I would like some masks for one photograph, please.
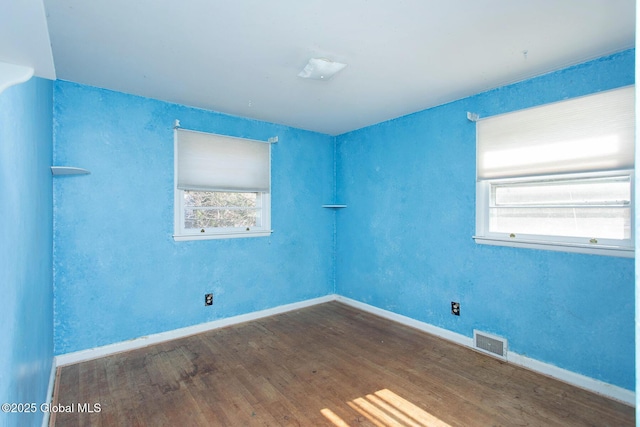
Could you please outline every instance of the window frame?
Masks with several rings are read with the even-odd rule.
[[[480,119],[478,114],[467,112],[467,118],[474,123],[476,130],[476,226],[474,238],[476,243],[501,246],[517,247],[635,258],[635,160],[636,120],[635,84],[615,88],[517,110],[500,113]],[[532,235],[489,232],[491,193],[491,183],[520,182],[536,182],[571,178],[595,178],[607,176],[630,176],[630,239],[603,239],[593,236],[596,240],[558,236]]]
[[[610,171],[555,175],[531,176],[512,178],[502,178],[478,180],[476,184],[476,233],[473,237],[476,243],[489,245],[537,249],[632,258],[634,257],[635,214],[634,191],[634,170],[616,170]],[[515,184],[530,183],[559,180],[574,180],[599,178],[617,176],[629,176],[630,182],[630,223],[631,231],[629,239],[607,239],[596,236],[597,242],[590,242],[591,238],[568,236],[556,236],[537,234],[525,234],[519,233],[515,235],[505,232],[491,232],[489,228],[492,185],[498,184],[502,185],[511,183]]]
[[[261,211],[261,225],[254,227],[213,227],[201,229],[189,229],[185,228],[185,215],[184,192],[189,190],[178,189],[178,130],[186,130],[175,126],[174,131],[174,226],[173,240],[178,241],[207,240],[240,238],[261,237],[270,237],[272,233],[271,226],[271,150],[272,141],[266,142],[242,138],[231,137],[231,138],[260,143],[269,144],[269,163],[268,167],[269,179],[269,187],[267,191],[249,191],[247,192],[258,193],[258,197]],[[244,192],[240,190],[215,190],[215,192],[229,192],[233,193]],[[214,190],[195,189],[191,191],[214,192]],[[216,134],[210,134],[213,136],[219,136]]]
[[[175,193],[175,220],[174,241],[224,239],[254,237],[267,237],[271,235],[272,231],[270,227],[271,205],[271,201],[270,192],[257,192],[261,211],[261,226],[251,227],[247,228],[243,227],[214,227],[204,228],[204,233],[196,229],[189,229],[185,228],[185,218],[184,191],[174,187]]]

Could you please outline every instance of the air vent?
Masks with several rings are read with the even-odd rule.
[[[478,350],[496,357],[506,360],[507,356],[507,339],[479,331],[474,330],[474,347]]]

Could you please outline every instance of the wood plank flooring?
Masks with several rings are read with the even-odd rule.
[[[635,421],[633,408],[561,382],[503,362],[405,326],[383,319],[336,302],[331,302],[308,308],[61,368],[58,373],[53,405],[70,405],[74,411],[52,414],[51,424],[58,427],[73,426],[440,426],[633,426]],[[77,403],[100,404],[100,412],[78,411]]]

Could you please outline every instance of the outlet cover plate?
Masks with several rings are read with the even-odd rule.
[[[460,316],[460,303],[458,302],[451,302],[451,312],[453,315]]]

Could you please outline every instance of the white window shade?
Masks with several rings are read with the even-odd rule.
[[[477,180],[541,175],[634,169],[634,90],[632,86],[483,119],[477,122]]]
[[[177,188],[181,190],[256,192],[268,192],[270,188],[270,143],[206,133],[177,129],[176,133],[177,179]]]

